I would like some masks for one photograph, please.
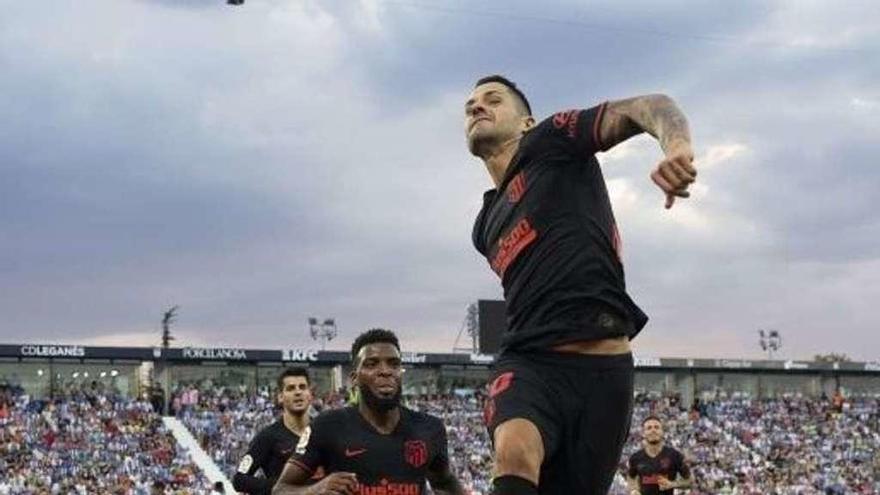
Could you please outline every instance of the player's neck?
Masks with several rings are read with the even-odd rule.
[[[282,418],[284,424],[286,428],[292,431],[297,435],[301,435],[302,433],[308,425],[308,415],[306,411],[300,414],[293,414],[285,410],[283,413]]]
[[[508,168],[513,158],[517,151],[522,135],[501,143],[497,146],[491,149],[481,156],[488,171],[494,182],[496,187],[500,186],[503,181]]]
[[[363,418],[375,428],[379,432],[383,434],[389,434],[393,432],[400,420],[400,407],[395,407],[385,412],[376,411],[367,406],[362,400],[358,405],[358,409]]]
[[[644,449],[647,454],[652,457],[656,457],[662,450],[664,445],[663,443],[659,443],[655,445],[646,442],[644,445]]]

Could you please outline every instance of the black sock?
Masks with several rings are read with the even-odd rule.
[[[512,475],[506,475],[497,477],[493,480],[493,487],[491,495],[538,495],[538,491],[537,486],[530,481],[520,477]]]

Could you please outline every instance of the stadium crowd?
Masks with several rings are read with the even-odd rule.
[[[880,494],[880,398],[862,398],[818,401],[795,395],[772,400],[757,400],[738,398],[709,405],[707,413],[735,435],[747,447],[768,461],[764,476],[765,486],[783,493],[807,493],[818,488],[830,494]]]
[[[763,493],[762,476],[765,464],[759,455],[749,451],[737,438],[699,411],[699,406],[688,408],[684,407],[677,395],[665,395],[639,393],[635,399],[631,433],[622,457],[620,468],[621,479],[626,470],[629,456],[641,447],[641,423],[650,414],[662,419],[667,444],[684,453],[687,461],[694,474],[695,485],[691,492],[695,494],[754,493]],[[626,494],[621,483],[611,493]]]
[[[488,434],[484,425],[482,409],[483,398],[481,393],[463,393],[461,394],[420,396],[412,398],[408,403],[409,407],[443,418],[447,428],[450,457],[453,461],[453,466],[457,476],[464,486],[475,494],[488,494],[491,484],[489,475],[491,471],[491,451]]]
[[[274,390],[262,386],[255,394],[239,388],[213,384],[209,379],[197,383],[179,385],[172,396],[172,411],[187,427],[202,447],[227,476],[231,479],[252,438],[259,430],[273,422],[281,414],[274,401]],[[313,400],[311,415],[315,415],[325,408],[341,407],[344,403],[343,396],[339,394],[328,394]]]
[[[641,442],[638,426],[649,413],[663,418],[667,443],[683,452],[694,471],[696,486],[692,493],[704,494],[845,495],[880,494],[880,398],[809,398],[794,394],[768,399],[750,399],[738,393],[730,397],[721,392],[712,400],[698,401],[689,408],[682,407],[675,396],[640,394],[636,397],[632,432],[621,463],[621,475],[625,470],[625,463],[631,453],[638,449]],[[624,494],[622,487],[617,487],[613,494]]]
[[[642,394],[636,395],[632,433],[621,460],[620,472],[611,495],[627,495],[623,475],[629,455],[640,447],[640,423],[650,413],[663,419],[667,443],[683,452],[695,475],[694,494],[859,495],[880,494],[880,398],[816,399],[791,394],[771,399],[754,399],[741,395],[719,395],[687,406],[676,395]],[[71,388],[52,399],[34,400],[18,387],[0,385],[0,474],[0,495],[23,494],[114,493],[138,495],[210,493],[206,479],[166,429],[148,402],[125,398],[94,383],[88,387]],[[172,409],[226,474],[231,476],[255,432],[272,422],[278,414],[271,389],[263,388],[254,393],[240,388],[215,385],[208,381],[180,386],[172,396]],[[407,406],[442,417],[447,425],[450,454],[459,479],[475,495],[487,495],[490,486],[491,450],[482,419],[483,393],[460,391],[450,394],[406,397]],[[343,392],[316,397],[312,413],[343,406],[346,398]]]
[[[211,493],[207,481],[186,452],[179,448],[176,441],[147,401],[123,398],[117,393],[94,382],[87,386],[69,388],[52,399],[42,400],[33,399],[17,386],[0,386],[0,474],[0,495],[65,494],[180,495]]]
[[[783,495],[880,493],[877,475],[880,461],[880,404],[877,399],[851,399],[838,404],[831,400],[787,396],[774,399],[754,400],[721,394],[712,399],[685,406],[676,395],[644,394],[636,395],[632,432],[621,459],[620,474],[611,491],[612,495],[628,494],[623,478],[628,456],[640,447],[641,440],[638,426],[649,413],[663,418],[668,444],[683,452],[694,472],[696,484],[690,492],[698,495],[721,494],[772,494]],[[255,432],[272,421],[277,414],[268,389],[248,395],[226,387],[201,388],[189,386],[181,388],[175,396],[175,404],[179,415],[225,472],[231,475]],[[476,495],[487,495],[490,485],[491,452],[488,436],[482,422],[482,396],[480,391],[406,397],[407,406],[442,417],[447,425],[450,454],[459,479]],[[344,393],[316,399],[315,413],[324,408],[342,406]]]

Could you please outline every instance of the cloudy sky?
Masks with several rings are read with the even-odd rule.
[[[622,232],[629,291],[652,319],[634,347],[639,355],[758,358],[757,328],[778,329],[784,336],[783,358],[809,358],[819,352],[839,351],[859,360],[880,360],[880,162],[880,3],[795,0],[723,2],[452,0],[249,0],[238,8],[219,0],[92,0],[88,2],[0,0],[0,342],[155,345],[162,311],[175,304],[182,306],[174,331],[181,344],[277,348],[309,344],[306,317],[336,317],[341,334],[329,346],[343,348],[364,328],[381,325],[397,330],[411,349],[450,351],[470,302],[501,297],[500,282],[470,245],[471,225],[490,180],[481,163],[466,153],[462,129],[463,103],[475,78],[491,73],[507,73],[527,92],[538,115],[652,91],[672,95],[690,118],[700,176],[692,198],[664,211],[662,196],[647,176],[661,154],[652,139],[640,136],[600,156]]]

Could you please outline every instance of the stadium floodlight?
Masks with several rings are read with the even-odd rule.
[[[466,315],[462,323],[459,331],[453,344],[453,352],[462,351],[473,353],[478,352],[479,326],[479,311],[477,303],[470,303],[466,309]],[[467,334],[471,339],[471,348],[458,348],[458,342],[463,332],[467,332]]]
[[[782,346],[782,340],[781,333],[776,330],[765,331],[764,329],[759,329],[759,344],[762,350],[768,353],[768,356],[772,361],[774,352],[777,352]]]
[[[326,318],[321,322],[319,324],[319,319],[314,317],[309,317],[307,321],[309,325],[309,332],[312,339],[321,342],[321,349],[325,350],[327,342],[332,340],[338,335],[338,330],[335,322],[335,318]]]

